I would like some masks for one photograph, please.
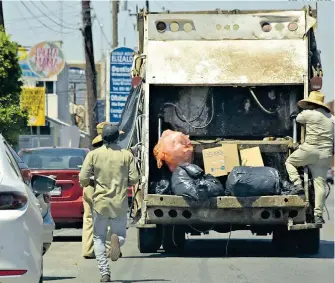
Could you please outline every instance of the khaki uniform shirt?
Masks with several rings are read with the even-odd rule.
[[[328,155],[328,154],[332,155],[332,153],[334,142],[334,118],[332,115],[322,108],[319,108],[314,110],[304,110],[297,116],[296,121],[299,123],[306,125],[306,133],[305,142],[306,144],[314,146],[319,150]]]
[[[94,176],[94,183],[93,204],[94,208],[98,213],[108,217],[115,218],[119,216],[127,214],[128,206],[127,188],[136,184],[138,181],[139,176],[133,155],[127,150],[121,149],[118,145],[113,145],[108,148],[105,145],[88,153],[84,161],[79,177],[80,184],[84,187],[88,186],[90,182],[90,177]]]

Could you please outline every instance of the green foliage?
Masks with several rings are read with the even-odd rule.
[[[22,72],[17,57],[17,51],[18,45],[10,39],[1,26],[0,28],[0,132],[11,145],[16,145],[18,141],[18,136],[21,134],[26,133],[27,129],[27,112],[20,110],[20,97],[22,84],[21,77]]]

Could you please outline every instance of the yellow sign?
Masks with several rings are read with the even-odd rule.
[[[22,90],[20,102],[21,109],[27,110],[28,112],[29,117],[28,126],[45,126],[45,88],[43,87],[26,87],[22,89]]]

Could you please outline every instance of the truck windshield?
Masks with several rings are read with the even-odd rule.
[[[31,169],[56,170],[60,170],[79,169],[83,162],[87,152],[83,149],[67,149],[53,148],[51,149],[45,149],[25,150],[21,151],[20,155],[22,159],[25,163]]]

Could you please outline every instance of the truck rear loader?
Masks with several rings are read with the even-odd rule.
[[[194,147],[194,163],[203,168],[203,149],[219,147],[226,143],[238,144],[239,150],[259,146],[265,166],[276,168],[283,180],[288,180],[284,162],[298,144],[304,142],[304,129],[290,120],[290,114],[294,111],[299,100],[307,97],[310,91],[320,89],[322,85],[322,69],[314,32],[316,23],[316,12],[308,6],[300,10],[260,11],[223,11],[150,13],[142,10],[138,15],[138,52],[134,58],[132,74],[142,82],[135,88],[137,95],[134,110],[134,128],[128,146],[142,145],[136,154],[141,176],[140,184],[136,187],[134,212],[137,216],[138,246],[141,253],[155,253],[162,245],[165,252],[180,251],[184,248],[186,234],[196,235],[212,231],[226,233],[237,230],[248,230],[257,235],[273,234],[273,242],[280,250],[296,248],[299,252],[318,253],[321,225],[313,224],[314,193],[306,167],[303,172],[305,196],[283,195],[239,198],[231,196],[223,196],[212,198],[206,203],[193,202],[181,196],[156,194],[149,184],[163,178],[167,171],[158,168],[152,151],[163,131],[169,129],[188,134]]]

